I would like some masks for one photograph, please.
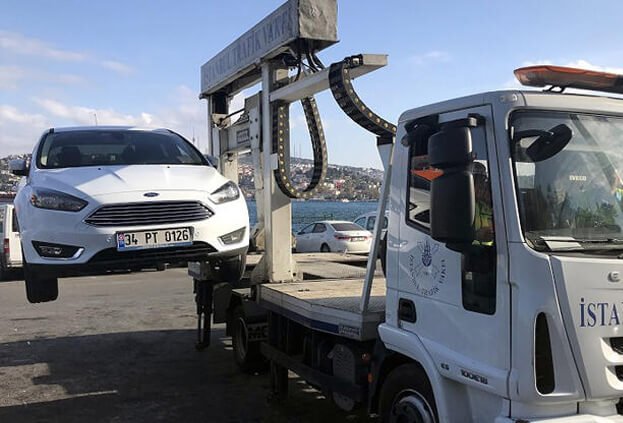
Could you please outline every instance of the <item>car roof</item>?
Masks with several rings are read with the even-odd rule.
[[[120,131],[142,131],[149,132],[170,133],[174,132],[165,128],[154,128],[131,126],[125,126],[105,125],[103,126],[84,126],[62,127],[55,127],[48,129],[52,132],[59,133],[65,132],[82,131],[109,131],[113,130]]]
[[[325,224],[346,223],[353,223],[353,222],[345,220],[323,220],[321,221],[314,221],[304,226],[307,226],[312,225],[320,223]]]

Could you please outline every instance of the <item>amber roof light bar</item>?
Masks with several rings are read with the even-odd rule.
[[[612,73],[560,66],[546,65],[538,65],[519,68],[514,71],[515,76],[521,84],[526,86],[541,87],[551,86],[563,89],[568,88],[574,88],[623,94],[623,75]]]

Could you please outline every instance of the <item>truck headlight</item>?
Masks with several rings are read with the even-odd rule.
[[[81,199],[55,190],[35,188],[31,196],[30,201],[32,205],[38,208],[55,210],[76,212],[82,210],[88,203]]]
[[[216,204],[220,204],[235,200],[240,197],[240,191],[235,182],[229,181],[213,192],[210,195],[211,200]]]

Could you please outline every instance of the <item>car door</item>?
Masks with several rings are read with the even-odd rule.
[[[327,243],[329,245],[327,240],[325,239],[327,234],[327,226],[323,223],[316,223],[310,238],[310,251],[320,251],[323,243]]]
[[[20,239],[19,228],[17,218],[17,214],[15,211],[14,207],[9,207],[7,210],[9,216],[7,218],[7,237],[9,241],[10,255],[10,261],[13,266],[21,266],[22,264],[21,237]]]
[[[315,225],[316,224],[310,224],[297,233],[296,238],[296,252],[305,252],[310,251],[310,241],[311,233]]]

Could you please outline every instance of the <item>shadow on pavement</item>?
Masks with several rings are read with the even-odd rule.
[[[267,375],[247,375],[240,373],[233,362],[228,339],[224,337],[224,330],[214,330],[211,348],[201,353],[194,350],[195,331],[189,330],[161,330],[155,331],[104,334],[58,338],[50,338],[0,344],[0,403],[19,404],[0,407],[0,422],[144,422],[165,421],[238,422],[261,422],[366,421],[357,416],[347,416],[298,379],[291,379],[291,397],[281,405],[267,403],[269,382]]]
[[[17,281],[23,281],[23,270],[21,269],[13,269],[9,271],[4,270],[6,271],[2,274],[2,279],[0,279],[0,283],[6,282]]]

